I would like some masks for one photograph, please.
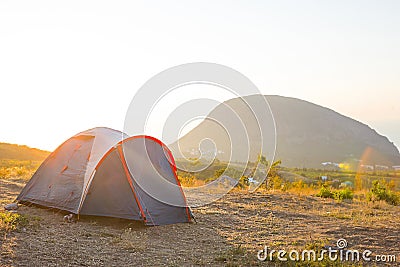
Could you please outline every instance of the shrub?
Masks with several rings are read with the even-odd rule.
[[[201,180],[196,179],[196,177],[192,175],[186,175],[184,176],[178,176],[178,178],[182,186],[187,187],[192,187],[201,186],[205,184],[205,182]]]
[[[388,189],[385,181],[381,181],[375,180],[372,183],[372,187],[369,192],[366,198],[370,201],[378,201],[383,200],[392,205],[399,205],[400,203],[400,198],[399,194]]]
[[[248,188],[249,184],[249,182],[248,177],[244,176],[242,176],[236,186],[238,188],[243,189]]]
[[[317,195],[318,197],[327,198],[333,198],[333,191],[332,193],[331,189],[324,185],[322,185],[322,186],[319,193]]]
[[[9,178],[11,174],[11,170],[12,169],[3,167],[1,168],[0,169],[0,178]]]
[[[333,194],[333,198],[337,200],[353,199],[353,192],[348,188],[343,188],[345,189],[334,191]]]
[[[6,160],[0,160],[0,179],[6,179],[14,177],[15,178],[19,178],[26,179],[31,177],[32,175],[36,170],[40,164],[42,162],[30,161],[26,161]]]
[[[284,185],[284,181],[283,180],[279,175],[276,175],[272,177],[268,177],[267,183],[266,184],[266,188],[269,189],[278,189],[276,190],[282,189]]]
[[[322,186],[319,193],[317,195],[318,197],[327,198],[331,198],[337,200],[353,199],[353,193],[349,188],[345,188],[340,190],[330,190],[332,189],[325,185],[322,185]]]
[[[298,189],[302,189],[306,187],[308,185],[306,184],[305,184],[303,180],[297,180],[299,181],[295,181],[291,183],[292,188]]]
[[[30,171],[26,168],[22,167],[16,167],[15,170],[14,170],[17,177],[25,177],[30,175]]]
[[[20,225],[25,227],[28,223],[28,218],[24,216],[16,213],[6,212],[0,212],[0,232],[4,231],[6,232],[14,230]]]

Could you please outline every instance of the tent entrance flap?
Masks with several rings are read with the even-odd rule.
[[[106,157],[98,168],[89,188],[80,212],[81,215],[90,215],[114,217],[129,219],[142,220],[140,210],[130,188],[128,181],[125,176],[125,172],[117,151],[113,150],[110,154],[109,152]]]
[[[119,157],[124,169],[125,175],[135,199],[136,202],[140,210],[141,215],[144,221],[145,223],[146,221],[146,217],[144,213],[143,208],[136,194],[128,168],[126,164],[125,158],[120,145],[119,144],[118,149]]]

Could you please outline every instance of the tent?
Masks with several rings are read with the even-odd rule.
[[[75,214],[113,217],[143,221],[147,225],[159,225],[191,221],[192,216],[176,174],[175,162],[169,149],[158,139],[148,136],[139,136],[129,137],[121,132],[113,129],[100,127],[88,130],[77,134],[66,141],[48,156],[21,192],[17,199],[21,204],[26,202],[67,211]],[[173,186],[166,187],[165,182]]]

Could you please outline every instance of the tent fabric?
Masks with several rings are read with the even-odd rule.
[[[132,179],[137,196],[143,204],[144,215],[151,224],[168,224],[173,222],[176,217],[190,217],[189,210],[180,208],[186,206],[186,201],[184,194],[177,178],[175,170],[173,165],[171,153],[160,141],[153,138],[143,138],[139,136],[130,138],[124,140],[120,149],[120,156],[125,158],[125,161],[131,163],[127,166],[130,173],[134,179]]]
[[[109,216],[127,219],[140,220],[140,211],[133,195],[127,179],[126,178],[120,159],[115,149],[110,152],[97,170],[95,178],[91,184],[83,205],[81,210],[81,214],[101,216]]]
[[[128,137],[127,135],[117,130],[112,129],[103,127],[97,127],[77,134],[77,136],[96,136],[94,144],[93,142],[92,150],[90,155],[90,159],[88,160],[83,182],[83,188],[88,188],[88,184],[90,180],[91,174],[92,176],[94,170],[100,161],[112,146],[113,146],[122,140]],[[82,205],[83,199],[84,193],[81,198],[79,207],[83,206]]]
[[[129,137],[122,132],[107,128],[95,128],[80,133],[70,138],[57,148],[41,165],[16,199],[20,202],[28,202],[44,206],[68,211],[75,214],[115,217],[136,220],[141,220],[147,225],[159,225],[191,221],[191,215],[183,192],[176,175],[176,168],[170,151],[160,140],[147,136],[141,136]],[[171,186],[165,188],[165,183]]]

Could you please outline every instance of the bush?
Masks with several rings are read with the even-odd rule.
[[[336,191],[333,192],[333,198],[337,200],[353,199],[353,192],[348,188],[344,188],[344,189]]]
[[[28,225],[28,218],[24,216],[16,213],[6,212],[0,212],[0,232],[4,231],[5,232],[16,230],[19,225],[24,226]]]
[[[204,181],[196,179],[196,177],[192,175],[187,175],[183,176],[178,176],[178,178],[182,186],[187,187],[195,187],[204,185],[205,183]]]
[[[385,181],[381,181],[375,180],[372,183],[372,187],[369,192],[367,196],[368,201],[378,201],[383,200],[392,205],[400,205],[400,198],[399,194],[388,189]]]
[[[270,190],[273,189],[274,189],[278,190],[283,188],[284,186],[284,182],[282,178],[278,175],[274,175],[276,176],[266,178],[268,179],[266,184],[266,188]]]
[[[19,178],[25,179],[30,178],[37,169],[39,166],[41,162],[31,161],[22,161],[10,160],[6,160],[2,159],[4,160],[0,160],[0,179]]]
[[[332,189],[325,185],[322,185],[322,186],[319,193],[317,195],[318,197],[327,198],[331,198],[337,200],[353,199],[353,193],[349,188],[345,188],[340,190],[330,190]]]
[[[328,186],[323,185],[322,186],[319,193],[317,195],[318,197],[327,198],[333,198],[333,194],[334,195],[330,188],[326,187]]]
[[[244,189],[248,188],[249,184],[249,182],[248,177],[244,176],[242,176],[236,186],[237,188]]]
[[[295,181],[291,183],[291,187],[297,189],[302,189],[308,186],[307,185],[306,182],[305,184],[303,180],[297,180],[299,181]]]
[[[0,169],[0,178],[9,178],[11,174],[11,170],[12,169],[3,167],[1,168]]]

